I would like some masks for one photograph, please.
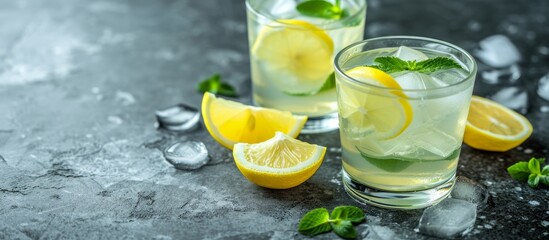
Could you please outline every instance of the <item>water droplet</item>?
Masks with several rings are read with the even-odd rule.
[[[532,200],[528,202],[530,205],[535,206],[539,206],[540,204],[538,201]]]

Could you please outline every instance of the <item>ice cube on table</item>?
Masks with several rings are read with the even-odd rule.
[[[196,141],[188,140],[190,141],[178,142],[166,148],[163,153],[166,160],[175,167],[179,169],[186,170],[192,170],[197,169],[201,167],[206,164],[209,160],[208,151],[204,144],[204,143]]]
[[[542,98],[548,101],[549,101],[549,73],[545,75],[539,80],[537,90],[537,94]]]
[[[467,201],[476,205],[479,210],[485,208],[487,204],[489,196],[489,192],[487,190],[485,186],[470,179],[462,176],[458,176],[450,194],[451,198],[456,199]]]
[[[200,119],[200,115],[199,111],[195,108],[184,104],[177,104],[177,105],[162,109],[155,112],[160,127],[171,131],[182,132],[186,132],[192,130],[197,126]]]
[[[446,199],[436,205],[430,207],[425,209],[420,219],[418,228],[420,233],[442,238],[450,238],[467,234],[472,228],[475,222],[477,213],[476,212],[476,205],[470,202],[462,200],[449,198],[451,199]]]
[[[520,68],[517,64],[514,64],[509,67],[501,69],[494,69],[488,70],[481,72],[481,76],[483,81],[489,84],[511,83],[515,83],[521,76],[522,72]]]
[[[405,46],[400,46],[395,53],[394,56],[406,61],[414,61],[414,60],[418,62],[420,61],[427,60],[428,56],[421,52]]]
[[[516,63],[521,60],[521,55],[519,51],[516,46],[512,43],[508,37],[503,35],[493,35],[482,40],[479,44],[481,49],[474,52],[474,55],[487,65],[498,68],[502,67],[506,67]]]
[[[526,114],[529,106],[528,95],[527,90],[523,87],[512,86],[512,87],[503,88],[489,98],[508,107],[522,114]]]

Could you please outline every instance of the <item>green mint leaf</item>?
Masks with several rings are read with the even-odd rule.
[[[535,158],[531,158],[528,163],[528,168],[530,171],[530,173],[538,175],[541,173],[540,168],[540,162]]]
[[[549,165],[545,165],[547,166],[544,166],[541,172],[542,175],[549,176]]]
[[[300,222],[298,227],[298,231],[302,234],[309,236],[314,236],[321,233],[327,232],[333,230],[329,222],[329,214],[327,209],[323,208],[318,208],[310,211],[302,218]]]
[[[540,165],[541,165],[545,163],[545,158],[535,158],[539,161]]]
[[[331,223],[331,225],[335,233],[339,236],[343,238],[356,238],[356,232],[351,221],[345,220],[338,220],[336,221]]]
[[[549,186],[549,176],[539,176],[540,178],[540,183],[541,183],[545,185]]]
[[[437,57],[418,62],[414,61],[406,61],[394,56],[384,56],[375,58],[374,61],[378,65],[372,65],[368,67],[373,67],[383,71],[387,73],[392,73],[404,71],[415,71],[423,73],[431,73],[439,70],[446,69],[456,68],[463,69],[460,65],[452,59],[444,57]]]
[[[336,1],[335,5],[327,1],[323,0],[308,0],[310,1],[305,1],[301,3],[296,6],[296,10],[302,14],[308,16],[329,19],[339,19],[343,16],[344,12],[339,6],[339,1]]]
[[[536,188],[538,185],[540,180],[540,176],[534,173],[531,173],[528,178],[528,185],[532,188]]]
[[[417,63],[414,69],[419,72],[424,73],[430,73],[438,71],[438,70],[456,68],[461,69],[462,67],[456,62],[452,59],[444,57],[436,57],[434,58],[425,60]]]
[[[523,161],[519,162],[518,162],[507,168],[507,170],[511,177],[519,181],[527,181],[530,174],[530,171],[528,167],[528,163]]]
[[[237,97],[237,94],[234,88],[234,87],[227,83],[221,81],[221,77],[219,74],[215,74],[197,84],[197,91],[201,93],[208,92],[212,92],[210,93],[222,95],[230,97]]]
[[[359,223],[363,221],[364,221],[365,217],[364,216],[364,212],[360,208],[352,206],[339,206],[334,209],[331,213],[330,218],[332,220],[347,220],[352,222],[353,223]]]
[[[284,93],[288,95],[295,96],[312,96],[322,92],[330,90],[335,88],[335,74],[333,73],[331,73],[326,79],[322,86],[317,90],[312,91],[308,92],[297,93],[287,92],[285,91]]]

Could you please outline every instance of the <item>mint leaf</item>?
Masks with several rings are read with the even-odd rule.
[[[298,231],[302,234],[309,236],[314,236],[321,233],[327,232],[333,230],[329,222],[329,214],[326,208],[318,208],[310,211],[303,217],[299,224]]]
[[[364,212],[360,208],[352,206],[340,206],[335,208],[332,212],[330,216],[330,219],[335,220],[347,220],[352,222],[353,223],[358,223],[362,222],[365,218],[364,216]]]
[[[528,167],[528,163],[526,162],[520,161],[522,162],[518,162],[507,168],[508,173],[510,174],[513,179],[520,181],[527,181],[530,174],[530,171]]]
[[[531,158],[528,163],[528,168],[530,172],[530,173],[538,175],[541,173],[540,168],[540,162],[535,158]]]
[[[308,0],[310,1],[305,1],[301,3],[296,6],[296,10],[302,14],[308,16],[329,19],[339,19],[343,17],[344,11],[340,8],[339,4],[340,0],[336,0],[334,4],[324,0]]]
[[[460,65],[452,59],[444,57],[437,57],[418,62],[414,61],[406,61],[394,56],[382,56],[374,59],[374,62],[378,65],[373,65],[367,66],[381,70],[387,73],[391,73],[405,71],[415,71],[423,73],[431,73],[439,70],[446,69],[456,68],[463,69]]]
[[[322,92],[330,90],[334,88],[335,88],[335,74],[332,72],[326,79],[322,86],[318,89],[313,91],[307,92],[298,93],[286,92],[287,91],[283,92],[288,95],[295,96],[312,96]]]
[[[542,176],[543,175],[549,176],[549,165],[545,165],[547,166],[544,166],[541,172]]]
[[[237,97],[236,91],[235,91],[234,87],[227,83],[221,81],[221,77],[219,74],[215,74],[197,84],[197,91],[201,93],[208,92],[212,92],[210,93],[222,95],[230,97]]]
[[[538,185],[540,180],[540,176],[534,173],[531,173],[528,178],[528,185],[532,188],[536,188]]]
[[[544,176],[540,176],[540,182],[545,185],[548,185],[549,187],[549,175],[542,175]]]
[[[336,221],[331,223],[331,225],[335,233],[339,236],[343,238],[356,238],[356,232],[353,225],[351,221],[345,220],[338,220]]]

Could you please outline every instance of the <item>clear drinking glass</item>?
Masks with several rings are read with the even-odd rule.
[[[301,0],[246,0],[253,99],[255,105],[289,111],[295,114],[306,115],[310,118],[301,132],[306,133],[316,133],[330,131],[338,128],[334,72],[332,64],[336,53],[344,47],[352,43],[362,40],[365,22],[366,0],[343,0],[339,1],[344,12],[344,16],[336,20],[305,16],[299,13],[296,9]]]
[[[429,38],[401,36],[392,36],[366,40],[350,45],[339,52],[335,59],[336,80],[343,167],[343,180],[345,189],[352,198],[361,202],[387,208],[413,209],[425,207],[436,203],[447,197],[453,186],[471,97],[477,69],[474,59],[469,53],[452,44]],[[390,73],[390,77],[376,69],[361,67],[375,65],[374,59],[381,56],[394,56],[407,61],[421,61],[438,57],[451,58],[463,68],[441,69],[431,73],[422,73],[415,71],[402,71]]]

